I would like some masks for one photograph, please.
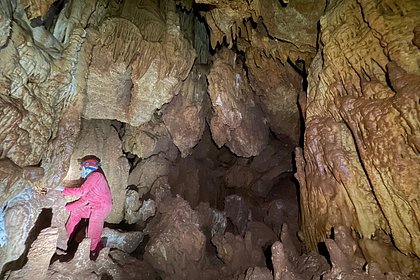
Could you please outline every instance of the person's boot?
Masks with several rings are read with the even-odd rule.
[[[90,259],[95,261],[96,260],[98,256],[100,251],[104,248],[105,248],[104,244],[101,240],[96,247],[95,250],[90,252]]]
[[[97,258],[99,254],[99,252],[91,251],[90,254],[90,260],[95,261],[96,261]]]

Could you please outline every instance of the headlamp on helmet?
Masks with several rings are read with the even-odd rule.
[[[89,166],[98,168],[99,167],[101,166],[100,162],[94,159],[89,159],[87,160],[86,160],[81,163],[81,167],[85,167]]]
[[[91,173],[99,168],[101,165],[99,161],[95,159],[89,159],[82,161],[81,164],[80,163],[82,172],[81,177],[84,179]]]

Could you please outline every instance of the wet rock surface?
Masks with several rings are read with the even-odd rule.
[[[411,200],[417,193],[419,178],[408,174],[417,174],[419,169],[418,151],[414,144],[418,134],[418,117],[418,97],[413,96],[413,89],[418,87],[418,59],[420,53],[412,41],[419,7],[416,1],[384,3],[377,7],[368,1],[347,1],[343,4],[331,3],[321,21],[320,39],[323,45],[312,63],[306,100],[303,104],[306,125],[304,152],[296,151],[297,177],[300,182],[303,236],[309,248],[315,248],[320,241],[327,239],[329,231],[339,225],[354,228],[361,239],[383,244],[383,252],[379,253],[374,247],[362,246],[363,255],[378,256],[376,262],[381,263],[380,257],[389,253],[386,240],[391,237],[398,250],[412,256],[412,260],[407,259],[404,263],[418,262],[419,227],[417,215],[419,206]],[[383,10],[394,5],[413,15],[401,18],[395,11],[384,14]],[[419,269],[400,267],[407,274],[416,273]],[[405,32],[399,32],[401,26],[406,26]],[[382,239],[382,233],[389,237]],[[407,131],[406,125],[413,128]]]

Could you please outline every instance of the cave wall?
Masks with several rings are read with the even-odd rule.
[[[319,242],[330,237],[331,228],[343,225],[353,229],[360,238],[359,243],[364,253],[385,267],[401,267],[402,271],[413,269],[410,255],[419,257],[420,233],[418,196],[420,187],[419,124],[420,51],[415,41],[420,9],[419,1],[331,1],[320,21],[320,48],[309,69],[307,98],[301,102],[305,120],[304,148],[296,150],[297,176],[300,182],[302,229],[307,248],[315,248]],[[391,239],[396,248],[393,261],[383,261],[378,246],[390,247]]]
[[[286,60],[295,61],[299,56],[309,58],[315,54],[316,36],[305,36],[306,48],[296,48],[299,38],[288,39],[272,24],[256,23],[258,16],[269,21],[274,10],[277,19],[291,12],[276,4],[256,1],[239,9],[237,4],[229,4],[229,10],[233,17],[247,24],[238,27],[237,33],[223,34],[228,41],[237,40],[236,49],[248,55],[242,56],[227,48],[215,57],[202,47],[218,36],[215,32],[204,33],[203,21],[194,19],[189,1],[143,1],[138,3],[134,1],[94,1],[85,6],[77,1],[38,4],[30,1],[14,2],[2,1],[1,73],[1,158],[7,160],[3,167],[16,171],[11,178],[5,178],[4,182],[11,181],[21,176],[21,168],[39,167],[37,189],[48,189],[60,183],[67,173],[71,156],[78,142],[82,119],[115,119],[123,123],[121,136],[124,151],[143,158],[162,152],[174,154],[173,143],[185,158],[200,140],[207,122],[211,124],[214,139],[219,146],[227,145],[238,156],[256,156],[268,142],[269,129],[278,136],[289,136],[284,138],[286,150],[291,152],[299,136],[298,108],[287,104],[296,103],[301,90],[302,77],[292,71]],[[297,2],[289,10],[310,22],[315,22],[323,10],[317,7],[316,14]],[[262,66],[267,72],[272,65],[284,76],[280,83],[273,79],[261,80],[257,73]],[[199,3],[205,5],[214,5],[214,9],[202,12],[203,18],[211,17],[224,11],[226,3]],[[11,197],[23,189],[18,189],[12,194],[7,193],[14,188],[4,188],[5,198]],[[223,40],[219,40],[212,52],[218,52]],[[260,133],[253,134],[255,120]],[[175,4],[181,5],[183,12],[178,11]],[[246,72],[242,68],[252,69],[252,75]],[[236,111],[231,117],[227,112],[231,110]],[[218,78],[224,70],[225,79]],[[241,103],[234,99],[242,95]],[[289,78],[293,81],[288,85],[284,85]],[[207,82],[211,95],[207,94]],[[293,108],[288,111],[278,108]],[[251,7],[255,12],[247,12]],[[317,30],[313,26],[311,34]],[[181,110],[182,117],[176,113]]]

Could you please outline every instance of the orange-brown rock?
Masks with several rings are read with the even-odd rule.
[[[210,126],[213,139],[219,147],[226,145],[234,153],[239,156],[249,157],[259,154],[267,143],[269,131],[263,114],[250,87],[248,80],[239,57],[234,53],[227,49],[220,51],[216,58],[208,76],[209,88],[209,92],[214,112],[210,122]]]
[[[194,279],[199,278],[203,269],[205,262],[205,237],[198,225],[198,216],[196,212],[192,210],[186,201],[179,197],[177,198],[169,198],[166,202],[167,210],[163,212],[158,221],[152,228],[149,228],[147,233],[154,233],[151,237],[146,247],[145,259],[157,270],[161,272],[160,275],[162,279]]]
[[[283,64],[280,60],[271,58],[259,53],[252,52],[248,52],[246,62],[251,86],[260,100],[262,109],[268,121],[270,128],[283,142],[292,144],[293,147],[298,146],[300,133],[300,114],[297,106],[292,106],[298,102],[298,96],[303,93],[303,81],[301,76],[288,64]],[[257,58],[254,56],[261,56]],[[290,151],[293,149],[290,147]]]
[[[133,1],[126,1],[122,7],[120,16],[110,17],[101,24],[97,40],[95,41],[94,54],[90,68],[87,91],[88,101],[84,114],[88,118],[117,119],[135,126],[139,126],[151,120],[153,114],[165,104],[170,102],[174,96],[178,94],[182,85],[182,81],[186,79],[190,71],[196,55],[190,43],[183,37],[179,28],[179,17],[175,11],[175,1],[166,1],[160,6],[154,1],[147,1],[137,4]]]
[[[184,82],[180,92],[167,106],[164,111],[163,120],[171,135],[173,141],[180,151],[182,156],[185,157],[191,154],[192,150],[201,139],[206,123],[205,118],[210,107],[207,95],[207,83],[205,73],[198,68],[194,67],[187,78]]]
[[[329,2],[326,13],[321,19],[321,47],[311,66],[307,99],[305,109],[305,137],[304,154],[298,149],[296,158],[298,170],[296,176],[299,180],[301,188],[302,228],[307,248],[313,248],[328,236],[331,228],[339,224],[353,228],[363,239],[375,238],[377,230],[385,232],[395,243],[396,248],[405,254],[420,255],[420,227],[418,214],[420,210],[417,201],[419,190],[419,182],[420,160],[418,156],[419,110],[418,90],[420,73],[419,66],[420,51],[413,43],[413,33],[420,15],[419,1],[386,1],[376,5],[369,1],[353,1]],[[364,253],[379,258],[380,254],[370,254],[371,247],[363,246]],[[414,270],[401,268],[406,274]]]

